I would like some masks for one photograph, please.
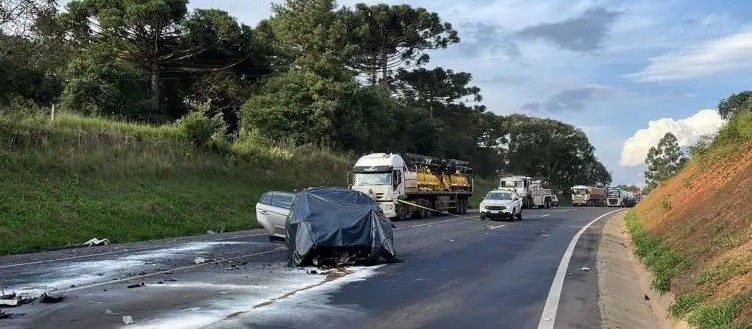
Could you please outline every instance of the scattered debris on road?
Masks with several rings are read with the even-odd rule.
[[[24,313],[5,313],[4,311],[0,310],[0,320],[4,319],[8,319],[14,317],[22,316],[26,314]]]
[[[580,270],[584,271],[588,271],[592,270],[588,267],[582,267],[582,269]]]
[[[644,296],[644,300],[649,301],[650,300],[649,296],[645,294]]]
[[[48,293],[44,293],[40,296],[39,301],[42,303],[49,304],[58,303],[64,300],[65,297],[61,296],[54,297],[47,294]]]
[[[0,299],[0,307],[13,307],[18,306],[19,302],[19,300],[17,299]]]
[[[109,239],[105,238],[103,239],[93,238],[82,244],[90,247],[102,245],[107,245],[110,243]]]
[[[113,311],[108,309],[108,310],[105,311],[106,316],[107,315],[114,316],[118,316],[119,314]]]
[[[124,316],[123,315],[122,320],[125,325],[129,325],[135,323],[132,316]]]
[[[194,263],[196,264],[200,264],[204,263],[208,261],[208,259],[203,257],[197,257],[194,259]]]
[[[134,288],[145,287],[145,283],[144,282],[140,282],[142,283],[128,285],[127,288],[131,289]]]

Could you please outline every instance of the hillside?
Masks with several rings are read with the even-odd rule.
[[[752,116],[749,111],[729,122],[719,134],[709,149],[694,159],[672,179],[662,183],[627,216],[627,224],[637,248],[637,253],[655,274],[653,285],[658,291],[670,291],[678,297],[671,311],[674,316],[682,317],[697,328],[752,328],[752,204],[748,195],[752,188],[752,131],[750,127]]]
[[[120,242],[203,233],[207,230],[235,230],[256,227],[254,204],[264,190],[271,189],[290,189],[316,185],[343,185],[352,160],[348,157],[309,147],[287,148],[271,147],[250,141],[237,142],[225,151],[210,150],[205,147],[195,147],[176,125],[153,126],[118,122],[63,114],[50,125],[45,117],[22,118],[0,117],[0,221],[0,254],[83,243],[94,236]]]
[[[208,230],[227,231],[259,227],[255,219],[255,203],[264,191],[275,189],[291,190],[310,186],[345,185],[347,172],[354,161],[354,157],[315,147],[276,147],[248,138],[242,138],[223,149],[196,147],[178,125],[151,126],[68,114],[57,117],[53,124],[47,117],[12,117],[0,114],[0,173],[0,255],[46,248],[80,244],[94,237],[120,242],[199,234]],[[493,188],[492,180],[476,179],[476,190],[471,203],[475,208],[487,191]]]

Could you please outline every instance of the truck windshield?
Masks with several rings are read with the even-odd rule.
[[[609,190],[608,193],[608,197],[611,198],[616,198],[620,197],[620,191],[618,190]]]
[[[574,195],[583,195],[587,194],[587,189],[580,188],[576,188],[572,190]]]
[[[512,194],[509,192],[490,192],[486,197],[487,200],[512,200]]]
[[[363,186],[386,185],[391,185],[391,173],[356,173],[354,176],[354,186]]]
[[[523,187],[523,181],[501,181],[500,187]]]

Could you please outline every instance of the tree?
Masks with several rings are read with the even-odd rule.
[[[666,133],[657,146],[651,147],[646,158],[645,162],[648,168],[644,173],[646,185],[649,191],[655,188],[659,183],[672,177],[685,165],[687,159],[682,152],[678,144],[676,137],[671,133]]]
[[[722,118],[727,119],[731,118],[737,113],[743,110],[748,108],[752,108],[752,91],[747,90],[732,95],[727,98],[720,101],[718,105],[718,111]]]
[[[517,173],[545,179],[553,186],[565,190],[574,185],[581,184],[610,183],[611,177],[605,167],[597,160],[593,154],[594,149],[583,131],[572,126],[555,120],[529,117],[522,115],[510,115],[506,121],[508,136],[508,144],[503,146],[507,149],[506,163],[502,170],[509,173]]]
[[[162,97],[160,90],[161,76],[162,72],[167,65],[194,56],[202,49],[179,49],[179,42],[181,23],[187,14],[187,0],[149,0],[145,1],[129,0],[74,0],[67,4],[67,12],[62,17],[69,25],[74,36],[84,46],[93,43],[101,43],[113,50],[119,60],[124,60],[149,73],[151,92],[151,105],[154,110],[159,111]]]
[[[54,11],[56,2],[55,0],[2,0],[0,3],[0,34],[19,36],[26,36],[32,33],[36,21],[38,17]]]
[[[410,104],[415,105],[423,109],[427,112],[428,117],[433,117],[436,111],[440,111],[447,112],[447,108],[451,105],[461,105],[465,101],[480,102],[482,98],[479,87],[468,85],[472,79],[471,73],[461,72],[456,73],[451,70],[446,70],[440,67],[429,70],[422,68],[416,69],[412,71],[400,70],[396,77],[402,99]]]
[[[284,4],[273,4],[272,9],[275,15],[267,22],[271,27],[271,32],[274,38],[274,47],[291,59],[291,64],[299,68],[304,68],[325,78],[344,79],[349,80],[352,74],[344,69],[345,58],[348,51],[348,46],[345,35],[346,19],[342,11],[335,11],[336,5],[335,0],[286,0]]]
[[[405,66],[420,65],[428,62],[429,57],[425,50],[444,48],[451,44],[459,42],[459,37],[450,23],[442,22],[438,14],[429,11],[423,8],[413,8],[408,5],[391,5],[384,4],[368,5],[361,3],[356,5],[355,10],[349,13],[348,28],[349,33],[348,38],[354,46],[352,59],[350,65],[368,76],[371,83],[381,82],[388,86],[392,83],[392,72]]]

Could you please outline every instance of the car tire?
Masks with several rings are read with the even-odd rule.
[[[486,220],[486,218],[485,214],[481,213],[479,217],[480,217],[480,220]]]

